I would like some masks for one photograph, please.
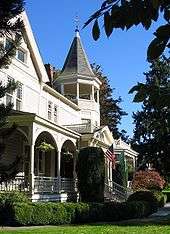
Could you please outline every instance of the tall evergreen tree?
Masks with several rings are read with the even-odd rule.
[[[16,17],[23,11],[24,4],[23,0],[1,0],[0,3],[0,38],[9,37],[10,39],[10,44],[6,46],[4,46],[3,40],[0,44],[0,69],[4,68],[8,68],[8,66],[11,62],[11,60],[15,55],[16,49],[19,45],[20,44],[21,30],[23,26],[21,19]],[[0,126],[2,126],[5,122],[6,118],[8,115],[12,107],[12,105],[10,104],[6,106],[4,104],[0,104]],[[16,87],[16,84],[13,82],[8,83],[7,86],[2,85],[1,81],[0,84],[0,98],[4,97],[6,93],[7,92],[8,92],[12,89],[13,91]],[[14,20],[12,19],[17,18]]]
[[[152,63],[150,67],[150,71],[144,74],[146,77],[146,84],[139,83],[130,90],[130,94],[135,91],[137,92],[135,96],[134,101],[143,103],[142,110],[135,113],[133,115],[135,126],[134,135],[133,140],[139,153],[139,165],[143,165],[147,163],[151,163],[161,172],[166,176],[170,171],[170,60],[164,57]]]
[[[102,70],[100,66],[95,64],[92,64],[92,67],[94,72],[102,83],[102,84],[100,88],[100,115],[101,125],[107,125],[112,133],[114,138],[117,139],[120,137],[125,138],[125,130],[122,130],[120,133],[118,126],[120,124],[122,117],[123,116],[128,114],[121,109],[120,104],[122,100],[121,97],[114,99],[112,95],[113,94],[113,90],[110,85],[107,76],[104,75]]]
[[[3,40],[1,40],[0,45],[0,69],[7,69],[15,55],[17,47],[20,45],[21,33],[23,25],[22,20],[18,16],[23,10],[24,4],[24,0],[0,0],[0,39],[6,38],[4,37],[9,38],[9,43],[4,46]],[[0,182],[8,180],[15,176],[17,172],[16,170],[18,166],[20,159],[17,159],[8,166],[4,166],[1,162],[0,165]],[[8,105],[0,104],[0,128],[6,123],[6,119],[9,114],[13,106],[10,102]],[[17,85],[14,81],[10,81],[12,82],[8,82],[6,86],[0,82],[0,98],[3,98],[6,94],[6,93],[16,89]],[[5,132],[6,133],[2,132],[1,135],[5,139],[9,137],[12,132],[16,129],[15,123],[12,128]],[[5,149],[4,145],[0,143],[0,156],[2,155]]]

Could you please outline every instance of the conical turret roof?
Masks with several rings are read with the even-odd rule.
[[[82,44],[78,30],[76,30],[76,34],[74,38],[67,56],[60,76],[67,76],[76,74],[77,75],[81,75],[90,77],[94,77],[95,76],[92,70],[86,54]]]

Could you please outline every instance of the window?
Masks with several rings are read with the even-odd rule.
[[[48,101],[48,119],[51,120],[52,118],[52,102],[50,101]]]
[[[22,107],[22,85],[23,84],[19,83],[17,88],[16,91],[16,110],[19,110],[20,111]]]
[[[5,43],[5,50],[7,51],[11,49],[12,47],[12,41],[8,38],[6,38]]]
[[[6,94],[6,105],[8,105],[13,103],[13,92],[14,94],[13,90],[8,90],[8,92]],[[14,79],[12,77],[8,76],[7,79],[8,83],[13,81]]]
[[[56,124],[57,120],[57,116],[58,114],[57,111],[58,113],[57,109],[57,105],[54,105],[54,121]]]
[[[21,62],[26,63],[26,52],[20,49],[18,49],[16,54],[16,58],[21,61]]]

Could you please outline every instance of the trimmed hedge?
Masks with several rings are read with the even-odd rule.
[[[63,203],[54,203],[50,202],[38,203],[18,203],[11,204],[8,208],[8,212],[4,213],[1,209],[1,216],[5,215],[1,220],[1,224],[10,225],[20,225],[18,226],[27,225],[55,225],[66,224],[87,223],[101,221],[117,221],[125,219],[139,218],[148,216],[151,212],[151,208],[149,202],[139,201],[132,201],[134,202],[116,203]]]

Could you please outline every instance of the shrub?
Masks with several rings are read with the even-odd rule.
[[[104,154],[101,148],[93,147],[88,147],[81,149],[79,153],[77,162],[77,166],[76,171],[77,169],[78,182],[78,186],[80,193],[81,200],[84,202],[103,202],[104,196],[104,181],[105,175],[104,158]]]
[[[147,170],[145,171],[140,171],[136,172],[132,181],[132,188],[134,191],[141,190],[162,190],[165,184],[165,180],[160,176],[158,172],[152,170]]]
[[[26,194],[25,194],[21,192],[16,192],[16,191],[14,192],[4,192],[0,193],[0,205],[4,205],[7,204],[5,205],[9,204],[8,205],[18,202],[28,203],[29,201],[29,200]]]
[[[158,208],[158,202],[156,198],[153,193],[154,192],[148,191],[138,191],[132,194],[128,197],[128,202],[135,201],[141,201],[148,202],[148,203],[150,207],[150,213],[156,212]]]
[[[167,195],[166,195],[159,191],[153,191],[153,193],[156,198],[158,203],[158,207],[164,207],[164,206],[166,203],[167,199]]]
[[[115,203],[111,202],[109,203],[50,203],[52,202],[44,203],[15,203],[10,206],[7,213],[3,213],[3,224],[10,225],[52,225],[84,223],[90,222],[105,221],[117,221],[125,219],[137,218],[144,217],[150,214],[151,212],[150,206],[148,202],[140,200],[142,201],[133,201],[121,203]],[[5,215],[8,214],[8,216]]]

